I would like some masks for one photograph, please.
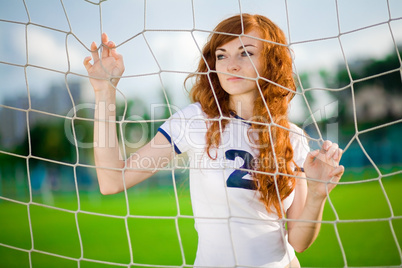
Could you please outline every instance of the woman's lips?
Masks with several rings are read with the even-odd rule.
[[[239,77],[230,77],[226,80],[230,81],[234,81],[243,80],[243,78]]]

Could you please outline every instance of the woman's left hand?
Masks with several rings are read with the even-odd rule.
[[[309,153],[305,161],[304,165],[304,169],[308,182],[308,192],[319,198],[326,198],[329,193],[337,184],[341,178],[344,172],[344,167],[339,164],[343,151],[343,150],[339,148],[337,144],[327,140],[323,144],[321,150],[317,150]]]

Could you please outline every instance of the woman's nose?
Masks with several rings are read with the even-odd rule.
[[[229,72],[238,71],[240,70],[240,65],[237,59],[233,58],[230,58],[228,63],[227,68]]]

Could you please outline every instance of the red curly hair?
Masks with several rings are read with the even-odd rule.
[[[229,117],[232,112],[229,106],[229,95],[221,86],[215,68],[216,57],[215,52],[217,48],[253,30],[257,30],[264,40],[262,53],[263,69],[259,75],[257,83],[260,93],[255,102],[253,112],[253,121],[250,128],[249,137],[259,150],[257,172],[251,171],[261,200],[269,213],[275,209],[281,219],[283,214],[281,209],[283,200],[291,194],[295,187],[295,178],[287,175],[294,175],[291,165],[293,161],[293,149],[291,145],[289,136],[288,105],[296,89],[293,77],[292,62],[285,35],[281,29],[266,17],[259,15],[242,14],[228,18],[217,25],[204,47],[202,53],[202,58],[199,63],[197,72],[188,76],[186,80],[195,76],[195,83],[190,92],[190,97],[193,102],[199,102],[203,110],[209,118]],[[224,129],[229,121],[225,120],[210,121],[206,135],[207,153],[212,158],[210,152],[211,148],[218,148],[220,143],[220,128]],[[253,132],[258,134],[258,138],[251,139]]]

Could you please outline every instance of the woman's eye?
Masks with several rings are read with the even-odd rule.
[[[247,51],[244,51],[240,54],[244,57],[252,56],[253,54],[252,53]]]
[[[224,59],[224,55],[216,55],[216,59],[219,60],[220,60]]]

